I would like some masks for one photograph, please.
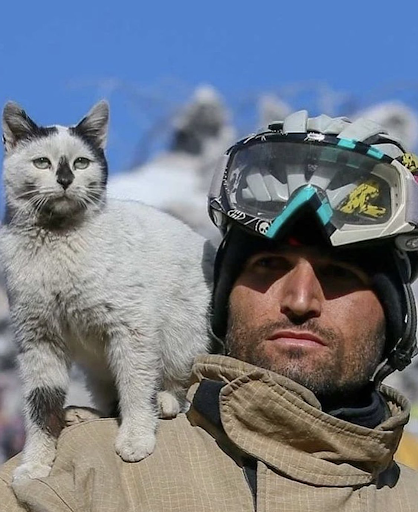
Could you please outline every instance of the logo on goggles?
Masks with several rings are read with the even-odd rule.
[[[227,212],[227,215],[231,218],[238,221],[245,219],[246,215],[245,213],[240,211],[236,209],[232,209]]]
[[[415,154],[411,153],[406,153],[396,159],[401,162],[413,175],[415,181],[418,182],[418,158]]]
[[[359,185],[351,192],[343,205],[337,208],[340,211],[347,214],[363,214],[375,218],[381,218],[386,212],[386,208],[371,204],[372,200],[379,196],[380,190],[378,183],[372,180],[365,181]]]
[[[400,160],[402,164],[403,165],[414,174],[418,169],[418,158],[415,154],[411,153],[404,153],[400,159]]]

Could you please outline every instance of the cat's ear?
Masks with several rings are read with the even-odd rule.
[[[2,124],[3,130],[3,141],[6,152],[12,150],[20,140],[29,139],[39,129],[36,124],[17,103],[10,101],[6,103],[3,112]]]
[[[104,100],[102,100],[92,107],[92,108],[88,113],[78,124],[75,128],[75,131],[93,142],[102,149],[104,149],[106,145],[109,117],[109,104]]]

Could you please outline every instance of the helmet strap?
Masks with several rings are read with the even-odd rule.
[[[402,370],[411,363],[412,357],[418,353],[416,341],[417,317],[414,295],[411,286],[409,282],[411,274],[411,267],[409,259],[405,252],[395,248],[395,262],[401,281],[401,285],[404,292],[406,312],[404,318],[404,330],[402,335],[386,358],[380,363],[375,372],[372,380],[376,383],[380,383],[395,370]]]

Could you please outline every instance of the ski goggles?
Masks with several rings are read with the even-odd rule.
[[[209,210],[213,222],[222,229],[231,219],[269,238],[276,238],[286,222],[306,208],[310,208],[324,228],[334,246],[390,236],[411,231],[418,225],[418,184],[413,172],[418,171],[418,158],[411,154],[405,154],[399,159],[394,159],[372,146],[353,140],[315,133],[285,134],[265,132],[242,141],[231,148],[225,156],[222,167],[214,177],[209,195]]]

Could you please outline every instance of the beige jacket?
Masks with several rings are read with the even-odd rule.
[[[190,398],[194,395],[202,378],[226,382],[219,395],[220,413],[223,429],[211,423],[194,408],[174,420],[162,421],[159,429],[156,450],[150,457],[138,463],[124,463],[115,453],[113,445],[118,423],[113,419],[99,419],[79,423],[64,430],[59,440],[57,458],[50,476],[44,479],[29,481],[15,488],[19,505],[10,487],[11,473],[17,462],[13,460],[4,465],[0,474],[0,512],[15,512],[25,510],[40,512],[174,512],[247,512],[255,510],[252,493],[243,468],[247,457],[256,458],[256,512],[302,512],[418,511],[418,473],[406,467],[400,467],[393,462],[393,456],[409,413],[407,401],[392,389],[384,387],[383,391],[393,416],[373,430],[351,424],[322,413],[314,395],[302,387],[278,375],[223,356],[206,356],[198,359],[194,368],[194,381],[190,390]]]

